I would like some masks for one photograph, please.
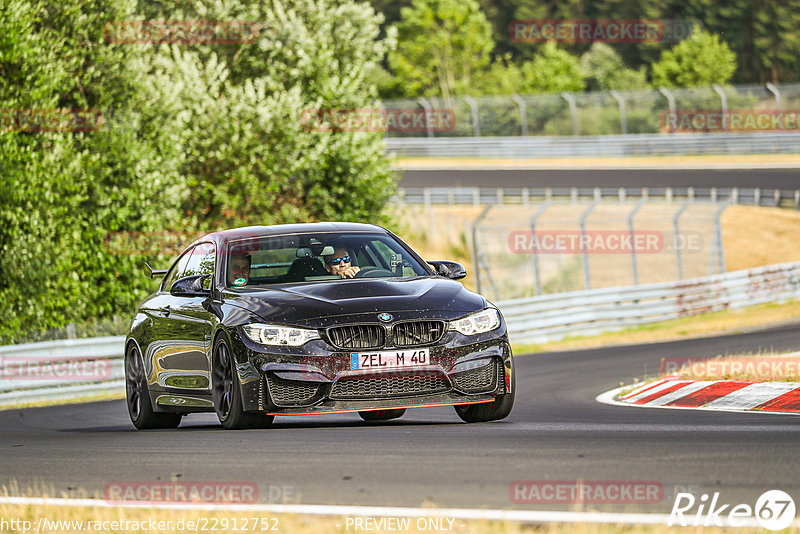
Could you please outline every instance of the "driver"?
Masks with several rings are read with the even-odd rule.
[[[236,286],[241,286],[246,285],[249,281],[251,262],[251,255],[234,255],[230,257],[230,276],[229,283]]]
[[[341,247],[337,247],[332,255],[328,255],[324,256],[325,269],[332,274],[338,275],[342,278],[353,278],[360,270],[358,266],[351,265],[351,258],[346,250]]]

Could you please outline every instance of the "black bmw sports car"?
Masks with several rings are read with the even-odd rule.
[[[165,276],[159,288],[139,305],[126,338],[125,367],[128,411],[133,424],[139,429],[177,427],[184,414],[214,410],[224,428],[268,427],[274,416],[356,412],[366,421],[400,418],[407,408],[452,405],[462,421],[479,422],[505,418],[511,412],[515,393],[513,360],[503,317],[494,306],[456,281],[467,274],[460,264],[443,261],[425,261],[393,233],[373,225],[349,223],[318,223],[240,228],[209,234],[190,245],[167,270],[155,270],[145,265],[151,276]]]

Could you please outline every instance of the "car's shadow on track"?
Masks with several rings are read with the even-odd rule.
[[[367,422],[363,421],[317,421],[281,421],[263,429],[226,430],[217,422],[189,422],[183,423],[176,429],[166,429],[136,430],[132,424],[77,428],[65,428],[57,429],[58,432],[95,433],[135,432],[144,433],[162,433],[169,432],[173,433],[207,431],[242,432],[277,432],[298,429],[375,428],[398,427],[449,426],[458,426],[467,424],[460,421],[424,421],[420,420]]]

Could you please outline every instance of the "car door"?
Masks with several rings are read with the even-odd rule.
[[[210,298],[203,296],[171,296],[170,320],[172,347],[164,352],[159,362],[160,372],[159,383],[166,387],[197,390],[210,393],[210,367],[211,335],[215,317],[209,310]],[[215,264],[215,247],[212,242],[198,244],[194,247],[183,271],[178,279],[189,276],[207,274],[212,275],[204,282],[204,287],[211,287]]]
[[[162,283],[159,290],[142,303],[140,311],[147,315],[150,320],[151,325],[147,332],[146,343],[142,346],[145,371],[149,384],[163,386],[162,365],[171,355],[179,345],[175,318],[172,314],[172,309],[175,305],[177,298],[172,296],[169,291],[175,281],[181,278],[192,255],[193,247],[183,253],[173,264]]]

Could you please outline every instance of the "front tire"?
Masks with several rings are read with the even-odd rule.
[[[469,405],[461,405],[453,406],[457,414],[464,422],[471,423],[485,422],[504,419],[509,415],[513,407],[516,390],[515,378],[516,374],[516,370],[512,368],[511,392],[496,396],[494,402]]]
[[[361,411],[358,412],[359,416],[365,421],[384,421],[398,418],[403,416],[406,410],[404,409],[390,409],[388,410],[383,410]]]
[[[275,417],[257,413],[248,413],[243,410],[242,396],[238,376],[234,369],[235,362],[228,343],[224,338],[220,337],[215,344],[212,368],[212,392],[213,402],[219,421],[226,430],[253,428],[267,428],[272,422]]]
[[[181,421],[182,416],[178,414],[154,412],[140,352],[136,345],[131,343],[126,353],[125,363],[126,398],[128,411],[131,421],[137,429],[156,429],[177,428]]]

